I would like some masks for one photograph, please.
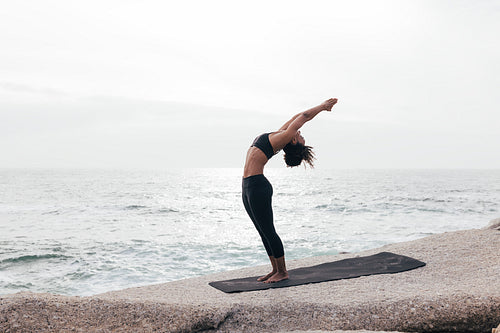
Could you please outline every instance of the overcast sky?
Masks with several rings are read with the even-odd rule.
[[[332,113],[323,113],[302,128],[306,143],[315,147],[318,168],[500,168],[500,42],[500,2],[496,0],[397,1],[165,1],[103,0],[95,1],[5,1],[0,12],[0,167],[96,167],[111,168],[242,167],[246,150],[256,135],[276,130],[293,115],[332,97],[340,99]],[[271,167],[283,166],[281,155],[270,162]]]

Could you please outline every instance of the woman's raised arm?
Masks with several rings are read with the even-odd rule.
[[[282,126],[279,130],[279,131],[283,131],[287,129],[290,124],[298,117],[303,113],[301,112],[295,115]]]
[[[280,128],[280,132],[275,134],[276,140],[275,138],[276,146],[281,147],[285,145],[290,142],[300,128],[307,122],[313,119],[316,115],[322,111],[331,111],[332,107],[337,103],[338,99],[334,98],[331,98],[317,106],[297,114]]]

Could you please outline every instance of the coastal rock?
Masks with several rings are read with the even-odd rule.
[[[357,330],[354,331],[352,330],[347,331],[345,330],[325,331],[318,331],[316,330],[312,331],[308,330],[310,331],[287,331],[285,332],[283,331],[279,333],[399,333],[401,332],[391,331],[392,332],[386,331],[377,331]]]
[[[500,218],[496,218],[496,219],[491,220],[489,224],[484,228],[486,229],[491,229],[500,230]]]
[[[226,294],[209,286],[210,281],[235,278],[266,273],[268,267],[260,266],[172,282],[105,293],[89,297],[75,297],[24,292],[0,297],[0,332],[49,331],[121,332],[130,331],[153,332],[283,332],[304,331],[329,332],[339,330],[348,330],[418,332],[489,332],[500,323],[500,291],[498,280],[500,273],[500,233],[496,228],[450,232],[407,242],[387,245],[377,249],[357,253],[292,260],[288,264],[289,269],[386,251],[408,256],[427,262],[425,267],[401,273],[369,276],[293,287],[232,294]]]

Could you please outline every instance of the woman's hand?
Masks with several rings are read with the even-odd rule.
[[[321,107],[324,109],[322,110],[331,111],[332,107],[337,103],[338,99],[336,98],[330,98],[321,104]]]

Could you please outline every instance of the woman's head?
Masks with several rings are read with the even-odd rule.
[[[305,145],[305,141],[298,131],[298,138],[297,136],[283,148],[284,154],[285,152],[284,158],[286,163],[288,167],[294,167],[300,165],[304,161],[312,167],[314,167],[313,162],[315,158],[311,147]]]

